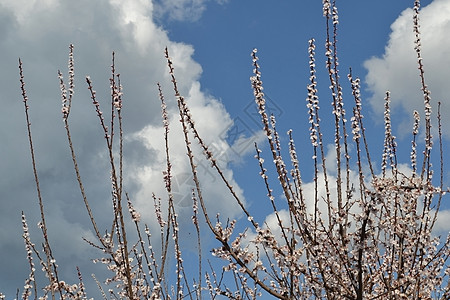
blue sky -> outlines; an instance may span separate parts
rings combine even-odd
[[[322,15],[322,1],[307,1],[165,0],[159,1],[129,0],[70,1],[54,0],[0,0],[0,79],[0,95],[3,108],[0,112],[0,179],[0,253],[9,259],[0,261],[0,291],[12,296],[27,275],[19,212],[25,211],[32,227],[38,220],[38,208],[34,188],[18,81],[17,58],[21,57],[24,63],[38,163],[52,240],[65,275],[74,274],[75,264],[86,270],[86,274],[100,270],[84,260],[99,254],[82,242],[79,236],[92,236],[74,177],[61,119],[61,105],[56,71],[60,69],[66,73],[68,44],[75,43],[76,94],[71,123],[82,174],[88,186],[88,194],[101,224],[108,224],[109,218],[105,213],[109,208],[109,176],[103,141],[84,81],[84,76],[89,74],[105,106],[109,95],[109,69],[112,51],[116,52],[117,67],[123,79],[126,141],[125,157],[129,174],[126,178],[129,192],[144,217],[152,218],[151,203],[147,202],[152,192],[164,196],[161,174],[163,167],[163,140],[156,82],[161,82],[167,99],[174,101],[163,53],[166,45],[173,58],[181,91],[189,101],[199,129],[209,144],[220,153],[225,173],[256,213],[265,214],[258,210],[258,199],[264,195],[252,149],[253,140],[260,140],[258,120],[254,118],[253,97],[249,79],[252,74],[250,53],[254,47],[258,48],[265,90],[276,115],[281,133],[293,128],[307,171],[311,154],[305,103],[308,74],[307,41],[316,38],[316,58],[323,111],[329,108],[324,59],[325,20]],[[367,127],[374,152],[381,151],[383,129],[381,108],[385,89],[391,89],[396,134],[403,146],[404,162],[408,162],[411,109],[421,109],[421,98],[412,42],[412,20],[408,9],[414,1],[374,1],[346,0],[337,2],[340,15],[339,48],[341,81],[345,87],[348,68],[352,67],[354,76],[361,77]],[[446,66],[450,65],[449,44],[446,34],[450,29],[450,0],[423,1],[423,56],[432,96],[443,102],[444,128],[450,126],[449,86]],[[178,200],[180,215],[190,222],[189,209],[185,197],[191,185],[185,182],[188,168],[179,133],[173,128],[172,145],[177,183],[179,187]],[[240,217],[238,210],[224,195],[225,189],[217,186],[215,175],[204,168],[205,193],[212,208],[229,217]],[[245,135],[240,147],[228,149],[236,141],[230,129]],[[440,222],[440,230],[448,232],[450,225]],[[32,239],[39,240],[39,232],[34,227]],[[179,126],[175,115],[171,124]],[[444,138],[447,145],[450,133]]]

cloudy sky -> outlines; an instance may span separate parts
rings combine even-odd
[[[174,108],[174,99],[163,51],[166,45],[173,59],[180,90],[189,103],[199,131],[218,156],[226,175],[249,206],[254,208],[257,199],[266,193],[256,191],[261,186],[251,144],[260,139],[260,125],[256,118],[249,78],[252,74],[250,52],[255,47],[259,48],[264,83],[271,110],[278,118],[281,133],[292,127],[296,133],[297,144],[309,143],[305,102],[308,79],[307,42],[313,36],[317,42],[317,63],[320,77],[324,68],[323,48],[325,24],[320,1],[154,0],[82,0],[74,1],[52,0],[0,0],[0,137],[0,254],[0,291],[13,296],[28,274],[22,238],[20,218],[21,210],[27,215],[35,240],[40,241],[35,225],[38,221],[38,210],[18,78],[18,57],[23,60],[38,168],[51,240],[64,276],[73,276],[76,264],[88,275],[96,271],[86,257],[95,258],[98,253],[82,242],[80,236],[90,237],[92,233],[76,183],[63,127],[57,69],[67,75],[68,45],[75,44],[75,94],[70,122],[79,164],[87,193],[100,224],[108,224],[110,204],[108,162],[102,133],[83,78],[89,74],[105,111],[108,102],[111,53],[115,51],[118,71],[124,88],[125,150],[127,189],[144,216],[152,223],[151,192],[164,196],[161,173],[164,167],[163,139],[157,83],[161,83],[171,112]],[[362,77],[366,122],[376,152],[382,148],[382,104],[385,91],[391,90],[396,133],[408,151],[411,114],[414,109],[421,110],[422,103],[413,46],[411,1],[379,0],[376,5],[357,0],[347,0],[337,4],[340,11],[340,64],[343,75],[352,66],[354,76]],[[450,64],[449,41],[446,35],[450,30],[450,0],[422,1],[422,33],[425,70],[433,100],[442,101],[443,127],[450,127],[450,106],[447,68]],[[190,221],[186,196],[191,186],[177,117],[173,114],[171,137],[172,160],[175,166],[175,197],[181,216]],[[209,207],[227,217],[239,217],[239,210],[228,197],[225,189],[204,162],[198,162]],[[440,222],[440,230],[448,231],[450,227]],[[409,152],[404,152],[403,162],[408,162]],[[327,82],[318,87],[326,92]],[[305,148],[305,157],[310,155],[309,148]],[[446,144],[450,136],[447,131]]]

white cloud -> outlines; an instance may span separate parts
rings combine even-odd
[[[383,112],[385,92],[390,89],[393,111],[401,110],[412,116],[412,110],[423,111],[423,98],[420,88],[419,72],[417,68],[417,60],[413,42],[414,38],[412,15],[412,9],[406,9],[391,26],[392,31],[382,57],[374,57],[364,62],[368,72],[366,79],[369,89],[373,94],[370,100],[373,109],[379,114]],[[444,126],[450,126],[450,105],[448,99],[450,88],[448,81],[448,65],[450,65],[450,57],[449,53],[450,41],[447,36],[450,29],[450,0],[436,0],[421,9],[420,16],[422,47],[422,55],[425,68],[425,77],[432,94],[433,109],[436,113],[437,102],[442,101],[442,113]],[[411,118],[408,118],[408,133],[412,128]],[[448,138],[450,133],[446,132]],[[403,123],[402,127],[407,126]]]
[[[0,291],[12,295],[22,285],[27,274],[25,251],[21,235],[20,212],[24,210],[28,218],[33,240],[39,241],[39,231],[35,229],[39,214],[27,143],[23,110],[18,83],[17,57],[21,57],[24,63],[26,86],[30,101],[30,110],[37,161],[50,237],[55,237],[54,248],[57,260],[64,274],[72,274],[76,283],[75,265],[80,265],[87,281],[92,269],[86,258],[96,258],[78,237],[89,237],[91,227],[77,186],[61,119],[60,93],[56,73],[58,69],[66,71],[68,46],[72,41],[75,45],[75,95],[70,119],[72,133],[81,173],[93,212],[102,231],[110,227],[110,187],[108,165],[103,137],[84,80],[84,75],[89,74],[104,112],[108,112],[111,51],[116,52],[116,65],[124,87],[124,125],[126,140],[124,157],[127,166],[135,168],[128,173],[126,189],[140,208],[148,210],[142,212],[143,217],[153,209],[151,191],[164,198],[165,194],[162,184],[162,171],[164,167],[163,144],[163,135],[158,94],[156,83],[161,81],[169,107],[173,113],[175,101],[163,49],[167,46],[173,60],[180,91],[186,97],[200,133],[207,143],[219,151],[226,151],[230,147],[221,136],[232,121],[223,105],[213,97],[202,92],[199,81],[203,69],[192,58],[194,51],[192,46],[171,41],[164,30],[153,22],[154,8],[152,2],[143,0],[17,1],[0,0],[2,24],[6,25],[0,32],[0,62],[2,66],[0,86],[2,104],[9,109],[0,111],[0,135],[9,146],[0,148],[0,198],[10,200],[0,202],[0,238],[9,242],[0,244],[0,253],[9,259],[0,262],[0,269],[9,269],[13,271],[0,273]],[[180,220],[186,223],[192,214],[189,202],[181,203],[190,192],[191,184],[183,179],[189,172],[177,114],[172,114],[171,157],[177,179]],[[234,200],[224,196],[229,194],[213,170],[206,171],[209,164],[205,162],[199,170],[203,180],[203,192],[212,214],[219,211],[226,217],[235,217],[238,213]],[[226,158],[221,160],[224,173],[242,198],[242,191],[234,181]],[[202,1],[192,5],[203,5]]]
[[[152,1],[144,1],[140,0],[134,1],[125,1],[111,0],[110,3],[117,9],[120,14],[118,18],[121,26],[120,27],[124,36],[129,34],[133,37],[135,44],[137,44],[142,54],[146,51],[148,47],[157,34],[161,34],[160,29],[156,27],[151,18],[153,9],[153,5]],[[161,38],[166,39],[165,35],[162,34]],[[134,47],[134,44],[129,45]]]
[[[155,12],[158,17],[162,17],[166,15],[172,20],[183,21],[194,21],[198,20],[206,8],[206,3],[211,0],[160,0],[155,2]],[[224,4],[230,0],[216,0],[214,1],[220,4]]]
[[[197,130],[206,144],[213,152],[226,177],[234,187],[239,196],[243,199],[242,191],[233,179],[233,172],[227,168],[227,156],[219,156],[227,151],[230,147],[221,136],[227,129],[232,120],[221,103],[200,91],[200,83],[194,82],[186,98],[194,119]],[[162,173],[166,168],[163,129],[157,125],[148,125],[130,138],[144,141],[145,146],[150,150],[155,151],[155,163],[147,167],[143,167],[132,175],[132,180],[142,187],[137,193],[138,205],[143,212],[152,212],[153,201],[149,201],[153,192],[159,197],[167,200],[167,194],[164,188],[162,177]],[[177,110],[173,109],[170,113],[170,121],[169,144],[173,176],[172,182],[174,191],[175,204],[179,207],[192,207],[191,189],[195,187],[192,178],[190,166],[186,153],[186,148]],[[191,135],[191,140],[204,197],[208,207],[210,216],[214,216],[218,211],[225,218],[234,218],[239,214],[240,210],[217,173],[203,157],[202,151]],[[187,213],[193,214],[188,209]],[[186,219],[190,221],[189,215]],[[171,86],[165,89],[170,90]],[[154,183],[149,186],[149,182]]]
[[[438,235],[440,235],[445,238],[445,236],[449,234],[450,230],[449,220],[450,218],[450,209],[444,210],[441,209],[438,213],[437,219],[435,224],[433,228],[434,232]]]
[[[17,1],[0,0],[0,4],[6,8],[12,10],[15,14],[17,18],[20,23],[26,23],[27,19],[31,14],[36,13],[41,13],[45,11],[53,10],[58,4],[59,0],[15,0]]]

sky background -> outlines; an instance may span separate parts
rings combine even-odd
[[[80,169],[94,213],[100,224],[110,224],[110,186],[105,144],[84,80],[85,75],[90,75],[104,111],[108,110],[111,52],[116,52],[116,68],[121,75],[124,92],[126,187],[138,209],[150,225],[155,225],[151,193],[164,197],[164,188],[161,175],[164,168],[163,135],[156,82],[161,82],[171,113],[175,104],[163,51],[166,45],[173,59],[180,90],[189,103],[199,131],[217,155],[226,175],[251,209],[263,219],[266,212],[259,202],[264,196],[256,162],[253,158],[253,141],[261,141],[259,120],[255,116],[254,101],[249,79],[252,74],[250,51],[257,47],[268,105],[277,118],[280,134],[294,128],[298,151],[305,160],[303,177],[307,184],[313,175],[308,173],[311,154],[305,100],[309,75],[307,50],[309,38],[316,38],[316,61],[323,112],[321,117],[326,121],[330,102],[324,64],[325,20],[322,15],[322,1],[298,1],[174,0],[156,1],[82,0],[74,1],[52,0],[0,0],[0,138],[0,291],[11,297],[22,285],[28,273],[22,237],[20,213],[24,211],[28,218],[33,240],[39,245],[40,235],[35,225],[38,221],[38,207],[31,165],[17,66],[19,57],[23,60],[36,155],[50,237],[63,277],[75,278],[75,266],[79,265],[87,281],[91,272],[101,272],[102,267],[94,266],[87,258],[96,258],[100,254],[80,239],[93,237],[76,182],[63,126],[57,69],[67,75],[68,45],[75,44],[75,94],[70,122]],[[395,133],[399,138],[401,162],[408,164],[412,109],[423,110],[413,44],[411,1],[371,1],[347,0],[337,2],[340,15],[339,48],[341,81],[345,87],[344,96],[351,101],[346,76],[349,68],[361,79],[365,120],[376,161],[380,165],[384,124],[382,110],[385,90],[391,90]],[[425,70],[434,101],[442,101],[443,128],[450,127],[450,86],[448,82],[450,15],[450,0],[431,0],[422,2],[421,24]],[[172,113],[171,148],[175,174],[176,200],[182,223],[190,224],[189,191],[191,187],[177,116]],[[207,164],[199,162],[205,196],[212,211],[220,212],[223,217],[240,218],[238,209]],[[450,225],[443,217],[437,226],[440,232],[449,232]],[[450,205],[445,202],[443,216],[449,216]],[[448,145],[450,130],[443,141]],[[187,242],[187,249],[195,247]]]

